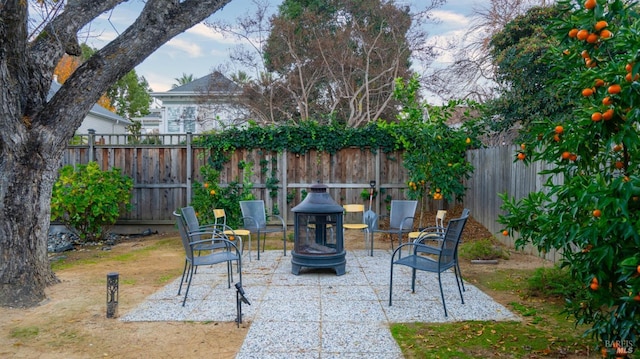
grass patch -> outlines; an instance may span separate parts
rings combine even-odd
[[[138,260],[161,248],[168,247],[173,247],[177,251],[183,251],[181,242],[177,237],[160,239],[154,242],[150,242],[146,245],[137,247],[131,247],[126,253],[114,253],[109,251],[97,250],[91,249],[92,254],[81,259],[74,259],[72,255],[65,259],[58,260],[50,264],[54,272],[57,271],[68,269],[78,266],[85,266],[94,265],[104,261],[109,260],[124,263]]]
[[[422,324],[418,323],[393,325],[391,329],[394,337],[399,343],[405,358],[496,358],[500,357],[517,358],[530,358],[542,356],[548,356],[558,352],[580,352],[585,350],[584,345],[576,341],[575,335],[559,332],[547,326],[532,326],[528,324],[516,322],[506,322],[476,321],[470,322]]]
[[[505,259],[509,259],[509,255],[507,251],[506,252],[495,238],[487,238],[466,242],[460,243],[459,254],[460,258],[467,260],[482,260]]]
[[[30,326],[26,327],[17,327],[12,329],[10,333],[11,338],[22,339],[28,339],[36,337],[39,333],[40,329],[38,327],[34,326]]]
[[[520,322],[471,321],[450,323],[400,323],[391,325],[391,331],[403,352],[404,358],[516,358],[565,357],[570,354],[582,358],[598,358],[598,354],[593,352],[594,343],[590,338],[581,336],[588,327],[584,326],[576,327],[574,321],[562,313],[563,309],[562,300],[556,296],[532,296],[533,291],[531,279],[538,270],[527,270],[501,269],[475,275],[469,272],[464,272],[467,280],[501,301],[509,309],[523,318]],[[540,282],[534,279],[533,284]]]

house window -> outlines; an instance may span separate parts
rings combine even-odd
[[[171,106],[166,109],[167,119],[167,133],[184,133],[189,132],[196,133],[196,106]]]

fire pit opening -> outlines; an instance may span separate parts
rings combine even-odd
[[[335,202],[327,191],[327,186],[322,184],[315,184],[310,187],[310,191],[302,202],[292,209],[294,216],[294,247],[292,253],[292,273],[298,275],[302,267],[315,268],[333,268],[338,276],[343,275],[345,271],[346,262],[343,237],[343,208]]]

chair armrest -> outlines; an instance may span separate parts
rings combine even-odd
[[[413,228],[404,228],[406,220],[412,220],[416,217],[405,217],[401,222],[399,230],[402,232],[410,231]]]
[[[188,243],[192,250],[194,249],[193,248],[199,244],[208,243],[213,242],[211,241],[224,243],[227,248],[233,247],[237,253],[241,253],[240,252],[237,245],[231,241],[227,239],[226,239],[218,237],[212,239],[200,240],[195,241]]]
[[[243,224],[246,230],[254,229],[259,229],[258,223],[253,217],[249,216],[245,216],[240,219],[243,221]],[[245,224],[245,220],[250,222],[252,224],[249,226],[244,225]]]
[[[267,221],[271,218],[275,217],[276,218],[279,220],[283,228],[285,227],[285,223],[283,218],[281,216],[277,215],[269,215],[271,216],[267,216]]]
[[[415,243],[414,241],[415,247],[414,253],[424,253],[436,255],[440,255],[442,249],[428,245],[421,243]]]

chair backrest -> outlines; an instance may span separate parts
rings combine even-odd
[[[185,251],[185,255],[191,260],[193,259],[193,251],[190,245],[190,240],[184,217],[176,211],[174,211],[173,214],[176,218],[176,222],[181,238],[183,246]]]
[[[183,207],[180,212],[185,223],[187,227],[187,232],[195,231],[199,229],[199,223],[195,210],[192,206],[186,206],[188,207]]]
[[[445,266],[454,262],[456,258],[457,247],[458,247],[463,230],[469,215],[469,210],[463,210],[462,216],[459,218],[451,219],[447,226],[441,246],[441,252],[439,258],[440,266]]]
[[[361,217],[356,220],[360,223],[365,223],[363,215],[364,213],[364,204],[345,204],[343,206],[345,214],[344,219],[344,223],[355,223],[356,219],[354,215],[358,215]],[[352,214],[351,216],[348,214]]]
[[[215,220],[214,225],[219,225],[226,226],[226,213],[224,209],[215,209],[213,210],[214,218]]]
[[[413,226],[413,219],[417,206],[417,201],[413,200],[391,200],[390,221],[390,228],[399,228],[402,226],[403,229],[408,229],[410,230]],[[413,217],[408,220],[403,222],[403,220],[408,217]]]
[[[263,200],[248,200],[246,201],[240,201],[240,205],[243,218],[243,225],[245,229],[266,228],[266,216],[265,205]]]
[[[445,210],[438,210],[436,214],[435,221],[435,226],[438,227],[446,227],[444,226],[444,222],[446,215],[447,211]]]

